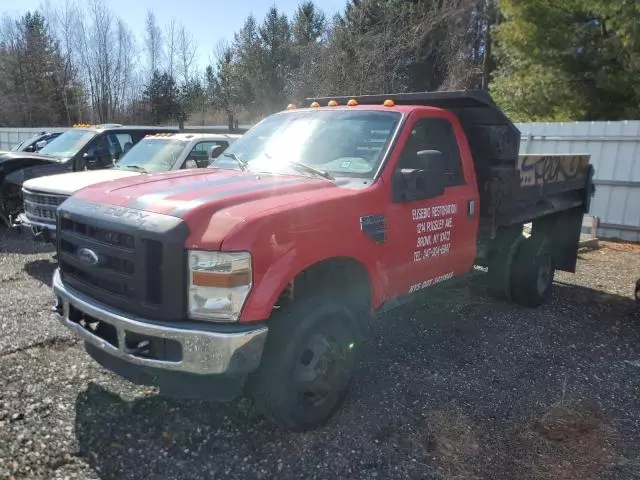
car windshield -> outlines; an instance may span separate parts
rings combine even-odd
[[[401,113],[388,111],[373,111],[336,109],[332,110],[312,110],[290,111],[270,116],[252,128],[229,147],[210,167],[228,166],[232,168],[242,162],[249,170],[264,171],[277,171],[291,163],[300,163],[329,174],[333,177],[345,176],[350,177],[369,178],[373,177],[382,159],[384,151],[401,119]],[[296,169],[299,173],[304,170]]]
[[[34,135],[13,146],[10,150],[13,151],[19,151],[19,150],[33,141],[38,137],[38,135]]]
[[[89,130],[79,129],[72,129],[63,133],[54,139],[39,151],[40,154],[53,156],[56,157],[71,157],[75,155],[91,140],[96,136],[97,132]]]
[[[125,154],[121,158],[117,163],[117,168],[143,170],[149,172],[161,172],[171,170],[183,151],[187,143],[183,141],[172,139],[143,139],[135,145]]]

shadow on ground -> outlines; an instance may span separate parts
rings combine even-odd
[[[50,260],[46,259],[44,260],[37,260],[25,263],[24,267],[24,271],[29,275],[35,279],[50,287],[52,286],[52,280],[53,274],[57,266],[57,261],[53,259]]]
[[[9,229],[0,223],[0,253],[7,254],[24,254],[55,253],[55,246],[41,241],[34,241],[30,233],[16,229]]]
[[[475,275],[472,280],[382,315],[374,321],[374,337],[362,346],[362,361],[354,387],[343,409],[323,428],[302,434],[284,433],[261,418],[247,398],[230,404],[165,399],[152,394],[129,402],[93,383],[77,396],[75,431],[80,455],[104,479],[127,478],[374,478],[548,478],[552,479],[631,478],[639,472],[633,458],[640,449],[640,407],[636,393],[640,388],[640,370],[626,363],[628,359],[640,358],[640,327],[638,307],[632,299],[577,286],[557,284],[552,303],[538,309],[524,309],[484,296],[483,275]]]

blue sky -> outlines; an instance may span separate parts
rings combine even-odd
[[[277,4],[279,10],[291,16],[301,0],[280,0],[276,2],[272,0],[233,0],[227,1],[215,0],[102,0],[116,14],[124,20],[140,40],[144,32],[144,21],[148,8],[153,10],[159,25],[165,26],[173,17],[190,29],[199,46],[198,53],[201,67],[208,62],[219,40],[224,39],[231,40],[234,32],[240,28],[248,14],[253,13],[260,22],[270,7]],[[0,8],[0,13],[20,14],[37,8],[42,4],[42,0],[18,0],[9,7],[9,2],[0,2],[4,4]],[[346,0],[316,0],[315,2],[329,17],[335,13],[343,10]],[[60,4],[66,0],[47,0],[54,6]]]

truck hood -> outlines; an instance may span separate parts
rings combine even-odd
[[[202,219],[224,208],[250,202],[260,201],[256,204],[261,209],[269,209],[270,199],[281,201],[284,196],[316,191],[339,190],[337,183],[322,179],[301,176],[261,174],[236,170],[203,169],[143,175],[120,179],[87,187],[75,194],[74,198],[87,200],[94,203],[112,205],[174,216],[190,221],[188,217]]]
[[[4,152],[0,152],[0,164],[11,161],[11,162],[18,161],[22,159],[26,161],[33,159],[49,163],[55,163],[64,162],[67,158],[48,156],[33,152],[13,151],[8,151]]]
[[[28,190],[55,194],[64,195],[71,195],[82,188],[99,183],[127,177],[141,175],[140,172],[129,170],[111,168],[100,170],[91,170],[59,174],[35,178],[28,180],[23,183],[23,188]]]

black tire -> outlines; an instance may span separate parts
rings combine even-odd
[[[635,295],[635,300],[640,303],[640,278],[636,281],[635,288],[635,292],[634,297]]]
[[[555,270],[551,248],[551,241],[544,235],[533,234],[520,245],[515,257],[511,273],[511,292],[513,300],[520,305],[531,307],[535,307],[545,303],[550,298]]]
[[[301,300],[280,311],[276,311],[269,321],[269,330],[260,367],[248,378],[248,390],[263,415],[284,429],[302,431],[317,427],[325,423],[341,406],[349,389],[355,368],[359,335],[357,317],[350,308],[324,295]],[[320,395],[321,390],[326,391],[324,396]]]
[[[513,261],[516,253],[521,243],[525,238],[522,234],[521,229],[517,229],[500,231],[488,260],[488,272],[487,285],[489,294],[498,299],[511,299],[511,274]]]

